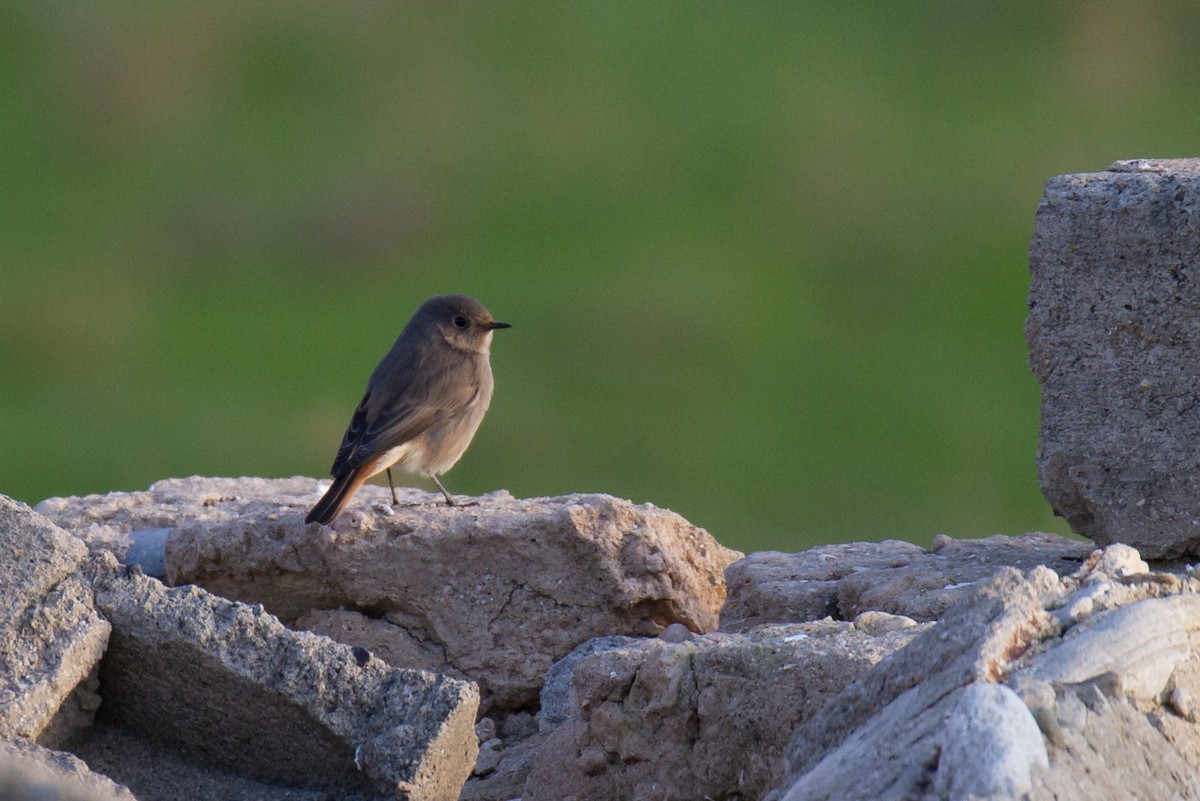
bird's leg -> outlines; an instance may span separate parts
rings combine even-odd
[[[453,499],[436,475],[431,475],[430,477],[441,491],[445,498],[448,505],[453,506],[457,505]]]
[[[471,501],[472,502],[462,503],[456,502],[443,485],[436,475],[431,475],[430,477],[442,492],[449,506],[473,506],[478,505],[477,502]]]
[[[393,507],[398,505],[399,502],[395,492],[390,466],[386,470],[387,475],[391,492],[392,503]]]

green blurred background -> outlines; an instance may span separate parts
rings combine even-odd
[[[165,4],[114,0],[104,3],[8,2],[0,10],[0,492],[34,503],[45,496],[139,489],[164,476],[325,474],[368,374],[420,301],[437,292],[470,292],[516,327],[497,336],[493,356],[497,388],[489,418],[446,484],[461,495],[505,488],[520,497],[599,490],[675,509],[735,548],[795,550],[832,541],[1067,530],[1039,495],[1035,466],[1039,390],[1025,363],[1026,251],[1044,181],[1055,174],[1099,170],[1118,158],[1198,155],[1200,5],[1114,2],[437,4],[288,2]]]

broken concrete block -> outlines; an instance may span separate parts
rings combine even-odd
[[[456,799],[478,756],[473,724],[479,699],[474,685],[429,673],[391,668],[378,659],[358,659],[350,648],[311,634],[290,631],[262,609],[224,600],[193,586],[170,589],[140,573],[121,574],[101,575],[96,584],[96,604],[114,628],[100,671],[102,705],[98,720],[171,748],[194,762],[216,766],[269,784],[354,791],[404,799]]]
[[[110,626],[93,607],[92,590],[81,571],[88,550],[77,540],[23,504],[0,495],[0,738],[22,737],[53,746],[70,736],[75,729],[88,726],[93,709],[78,710],[69,700],[97,666],[108,639]]]
[[[1121,161],[1104,172],[1057,176],[1048,182],[1039,208],[1029,256],[1032,275],[1026,331],[1030,364],[1042,388],[1040,443],[1038,453],[1039,480],[1046,499],[1076,532],[1104,545],[1122,541],[1135,547],[1148,559],[1168,559],[1200,554],[1200,469],[1195,444],[1200,435],[1200,377],[1195,357],[1200,348],[1200,197],[1200,159]]]

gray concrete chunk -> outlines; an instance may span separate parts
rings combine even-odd
[[[1040,205],[1029,256],[1032,276],[1026,332],[1030,364],[1042,388],[1038,476],[1045,497],[1075,532],[1102,544],[1130,543],[1151,559],[1200,555],[1200,370],[1195,369],[1200,333],[1200,160],[1140,160],[1120,162],[1100,173],[1057,176],[1049,181]]]
[[[479,694],[473,685],[430,673],[390,668],[378,659],[359,664],[350,648],[311,634],[291,632],[262,609],[221,599],[193,586],[170,589],[136,572],[112,574],[97,581],[97,606],[113,625],[113,634],[100,671],[100,690],[104,700],[99,720],[172,747],[190,759],[273,784],[321,787],[342,792],[368,792],[394,798],[455,799],[475,763],[478,748],[473,729]]]
[[[68,698],[96,667],[109,636],[109,624],[93,609],[91,588],[79,572],[88,552],[83,544],[19,502],[0,495],[0,737],[42,739],[49,745],[70,734],[74,724],[58,716]]]

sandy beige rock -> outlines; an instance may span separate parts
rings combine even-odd
[[[1003,567],[1029,568],[1044,564],[1062,575],[1075,571],[1094,547],[1050,534],[1034,533],[1018,537],[996,536],[983,539],[955,539],[939,534],[930,550],[899,541],[822,546],[794,554],[757,551],[730,565],[726,574],[728,597],[721,614],[721,630],[736,631],[764,622],[800,622],[829,616],[850,621],[864,611],[880,611],[924,621],[938,619],[955,601],[968,593],[974,584],[993,575]]]
[[[851,623],[823,622],[763,628],[749,634],[709,634],[677,645],[654,638],[581,658],[573,674],[574,707],[540,751],[522,797],[527,801],[572,798],[629,799],[759,798],[784,778],[783,756],[794,726],[876,661],[911,641],[918,629],[896,630],[877,636],[861,633]]]
[[[335,637],[356,631],[367,634],[361,641],[344,640],[427,667],[457,672],[479,682],[487,707],[518,708],[535,702],[544,672],[581,641],[606,634],[652,635],[676,621],[697,632],[715,629],[724,594],[724,567],[739,556],[673,512],[597,494],[520,500],[500,492],[477,499],[479,505],[448,508],[429,493],[402,490],[404,506],[392,509],[386,488],[365,487],[333,527],[303,524],[303,515],[327,485],[311,479],[191,479],[159,481],[148,492],[79,499],[50,499],[39,506],[69,528],[113,542],[131,527],[172,528],[166,544],[169,583],[195,583],[227,598],[260,603],[281,618]],[[330,612],[345,609],[371,619],[372,624]]]
[[[133,573],[112,572],[97,579],[96,603],[114,628],[99,674],[104,701],[98,720],[172,749],[195,763],[211,765],[270,784],[318,788],[408,799],[456,799],[478,756],[473,724],[479,696],[473,685],[428,673],[391,668],[378,659],[358,659],[350,648],[310,634],[290,631],[264,611],[213,596],[197,587],[166,588],[155,580]]]
[[[95,669],[109,637],[109,625],[93,607],[92,590],[81,571],[88,552],[79,541],[24,505],[0,495],[0,738],[25,737],[53,746],[90,721],[91,710],[81,710],[71,700],[77,689]]]

